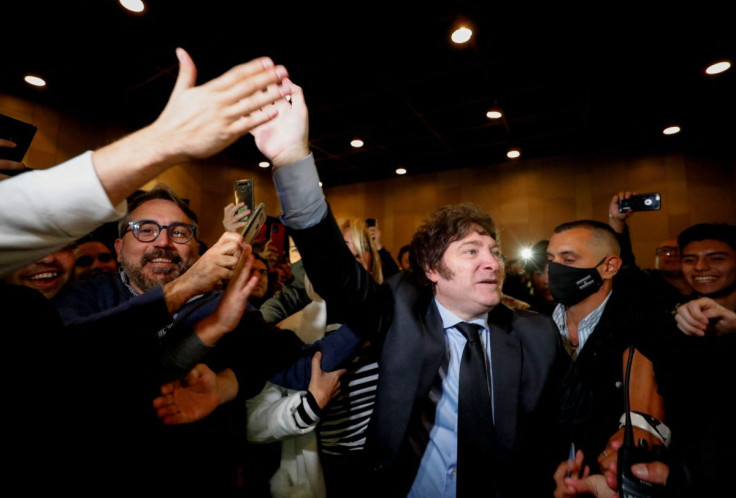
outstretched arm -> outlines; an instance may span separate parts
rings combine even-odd
[[[90,232],[103,223],[119,219],[126,209],[124,202],[129,195],[170,167],[191,159],[207,157],[221,151],[254,128],[273,118],[279,110],[269,104],[289,94],[291,88],[281,84],[287,73],[284,67],[275,65],[270,58],[262,57],[234,67],[220,76],[199,86],[195,86],[197,72],[191,57],[182,49],[176,49],[180,65],[179,74],[170,98],[161,115],[150,125],[93,152],[89,151],[52,168],[30,171],[0,182],[0,224],[3,234],[0,244],[0,275],[41,258]],[[22,216],[13,206],[24,206]]]
[[[276,109],[268,104],[289,94],[289,89],[280,84],[288,74],[283,66],[275,66],[271,58],[261,57],[234,67],[220,76],[196,87],[197,68],[187,52],[178,47],[176,53],[180,66],[178,77],[168,102],[160,116],[150,125],[94,152],[92,159],[101,182],[114,206],[122,201],[136,189],[171,166],[190,159],[208,157],[221,151],[239,138],[276,115]]]

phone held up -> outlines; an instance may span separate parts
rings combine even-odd
[[[37,130],[36,126],[10,117],[0,113],[0,160],[6,160],[15,163],[21,163],[29,148]],[[8,169],[0,169],[0,175],[9,176],[13,176],[28,170],[17,168],[13,165],[9,165]]]
[[[246,215],[239,221],[247,221],[252,216],[254,207],[254,200],[253,179],[241,179],[234,182],[233,187],[235,203],[245,202],[245,206],[238,210],[238,213],[243,213],[250,210],[250,215]]]
[[[265,222],[267,217],[265,211],[264,203],[260,203],[249,217],[246,225],[241,233],[247,243],[251,245],[253,241],[258,234],[261,228]]]
[[[661,198],[660,193],[646,193],[644,194],[633,195],[627,199],[622,199],[618,201],[619,208],[619,212],[623,213],[633,211],[652,211],[661,209]]]

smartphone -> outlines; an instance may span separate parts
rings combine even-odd
[[[269,238],[272,242],[271,246],[276,249],[282,256],[285,252],[285,245],[286,241],[285,236],[285,229],[284,225],[278,222],[273,222],[270,227],[270,234]]]
[[[660,193],[647,193],[645,194],[632,195],[629,199],[623,199],[619,200],[619,212],[640,211],[652,211],[661,209],[661,198]]]
[[[245,206],[238,210],[238,213],[242,213],[250,210],[251,214],[245,216],[239,221],[246,221],[253,215],[254,202],[253,179],[241,179],[234,182],[233,187],[235,203],[245,202]]]
[[[376,225],[376,219],[374,218],[366,218],[365,223],[367,228],[368,227],[375,227]]]
[[[36,126],[10,117],[0,113],[0,139],[8,140],[16,145],[13,147],[0,146],[0,159],[4,159],[16,162],[22,162],[28,150],[37,130]]]
[[[259,232],[266,220],[266,216],[264,204],[260,203],[249,217],[246,225],[241,233],[247,243],[251,244]]]

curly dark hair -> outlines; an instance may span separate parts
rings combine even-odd
[[[410,243],[410,261],[411,267],[420,282],[431,287],[433,283],[425,276],[425,270],[442,270],[442,258],[449,245],[453,242],[463,238],[473,230],[483,235],[490,235],[500,246],[500,239],[494,221],[488,213],[471,203],[464,203],[442,207],[437,210],[419,226]]]

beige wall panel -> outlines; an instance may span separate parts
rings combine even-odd
[[[549,237],[553,228],[560,223],[582,218],[606,220],[610,200],[614,193],[625,190],[656,191],[662,193],[662,211],[636,213],[630,220],[634,249],[642,266],[651,267],[655,245],[695,223],[717,221],[736,223],[736,163],[716,163],[712,159],[672,154],[623,159],[594,156],[557,156],[507,162],[483,168],[468,168],[359,184],[327,188],[325,194],[337,216],[377,217],[384,245],[395,257],[402,245],[409,243],[416,228],[434,210],[443,205],[470,201],[488,210],[499,226],[505,252],[513,258],[521,247]],[[167,182],[183,197],[188,198],[201,219],[200,238],[211,246],[222,234],[223,207],[232,200],[232,181],[242,178],[254,178],[256,202],[264,202],[268,216],[278,216],[281,208],[273,187],[270,170],[237,163],[224,153],[209,159],[175,167],[148,184],[147,189],[157,181]],[[124,135],[126,131],[95,123],[83,123],[36,104],[0,94],[0,112],[36,124],[40,129],[25,160],[31,167],[46,168],[89,149],[97,148]]]

